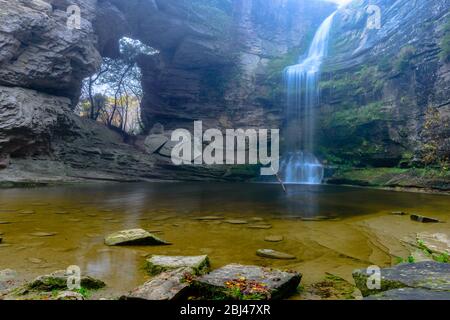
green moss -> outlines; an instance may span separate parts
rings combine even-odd
[[[233,9],[231,0],[181,0],[183,5],[187,8],[187,12],[193,17],[208,17],[203,22],[214,30],[219,31],[228,31],[232,25],[232,11]],[[229,36],[229,32],[223,34],[223,36]]]
[[[400,282],[388,280],[384,278],[381,279],[381,288],[379,289],[369,289],[367,285],[368,275],[362,272],[358,272],[353,274],[353,277],[355,281],[356,285],[361,292],[364,297],[365,297],[376,294],[386,291],[395,289],[404,288],[406,287],[406,285]]]
[[[441,61],[448,63],[450,63],[450,19],[444,26],[443,37],[440,43],[441,51],[440,55]]]
[[[382,102],[375,102],[367,105],[355,108],[351,108],[333,113],[328,119],[325,119],[324,126],[327,127],[345,127],[350,128],[364,124],[370,122],[378,120],[387,120],[387,114],[382,111]]]
[[[394,69],[398,72],[403,72],[401,73],[408,71],[412,66],[412,59],[416,53],[416,48],[413,46],[404,46],[400,51],[395,61],[394,62]]]

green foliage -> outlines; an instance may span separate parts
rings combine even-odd
[[[450,63],[450,20],[445,24],[444,28],[444,32],[443,37],[440,44],[442,50],[440,54],[441,61],[448,63]]]
[[[193,19],[201,17],[208,17],[203,19],[203,23],[207,25],[214,30],[221,32],[226,31],[232,26],[232,14],[233,6],[231,0],[181,0],[186,8],[189,15]],[[227,32],[222,34],[224,36],[228,36],[230,32]]]
[[[435,261],[442,263],[450,263],[450,258],[448,254],[446,253],[444,253],[440,255],[434,257]]]
[[[325,126],[330,127],[335,127],[339,126],[348,127],[354,127],[366,123],[377,120],[385,120],[387,116],[382,110],[382,102],[375,102],[370,104],[356,108],[352,108],[336,112],[328,119],[326,121]]]
[[[92,291],[86,288],[82,287],[79,289],[74,291],[82,295],[85,299],[89,299],[91,297],[92,293]]]
[[[394,68],[397,72],[401,72],[401,73],[405,72],[412,67],[412,59],[416,53],[416,48],[412,46],[404,46],[400,51],[395,61],[394,62]]]

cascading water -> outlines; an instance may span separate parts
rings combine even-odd
[[[324,174],[324,168],[314,154],[315,109],[319,101],[319,83],[321,68],[324,59],[327,55],[329,36],[335,12],[321,24],[315,35],[309,50],[308,56],[303,60],[299,61],[299,64],[287,67],[284,72],[284,77],[287,93],[287,107],[286,146],[288,151],[283,158],[282,167],[285,183],[309,184],[321,184]]]

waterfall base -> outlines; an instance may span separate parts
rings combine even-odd
[[[300,152],[292,152],[287,154],[282,162],[282,172],[284,172],[284,176],[283,179],[285,183],[290,184],[321,184],[323,180],[324,176],[324,167],[315,156],[311,153],[299,151]]]

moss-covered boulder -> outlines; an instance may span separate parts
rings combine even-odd
[[[133,229],[129,230],[125,230],[121,231],[108,235],[105,239],[105,244],[109,246],[122,246],[145,245],[168,245],[171,244],[142,229]]]
[[[434,261],[426,261],[422,262],[409,264],[401,264],[391,268],[386,268],[381,270],[381,285],[380,289],[368,289],[368,279],[373,275],[364,269],[356,270],[353,273],[353,277],[358,288],[365,297],[394,289],[405,288],[419,288],[429,290],[444,291],[450,294],[450,264],[433,262]]]
[[[63,290],[67,289],[68,278],[72,275],[63,270],[61,270],[50,274],[37,277],[36,279],[27,285],[28,290],[40,291],[44,291]],[[82,288],[93,290],[97,290],[102,288],[107,285],[102,281],[88,276],[82,276],[80,284]]]

